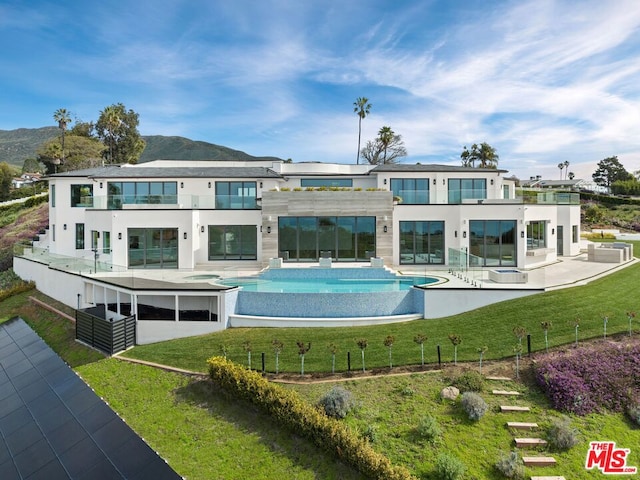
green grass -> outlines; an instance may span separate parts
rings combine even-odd
[[[331,371],[331,355],[327,346],[331,343],[337,344],[336,370],[347,371],[347,352],[351,352],[351,369],[356,370],[362,369],[361,352],[355,341],[361,337],[369,341],[365,353],[365,365],[368,370],[389,367],[388,349],[383,343],[387,334],[395,337],[392,353],[393,365],[420,364],[420,347],[413,341],[415,334],[425,334],[429,337],[425,345],[425,362],[433,364],[437,362],[437,345],[441,346],[441,360],[448,363],[453,361],[453,347],[447,336],[452,333],[462,335],[462,344],[458,346],[458,361],[476,361],[478,357],[477,348],[487,345],[489,349],[485,354],[484,359],[498,359],[513,356],[513,348],[517,342],[513,332],[514,326],[524,326],[531,335],[533,351],[545,350],[544,335],[540,322],[550,321],[549,340],[550,347],[569,344],[575,341],[574,319],[580,318],[579,340],[603,337],[603,315],[608,314],[607,335],[621,334],[628,331],[627,311],[640,310],[634,287],[640,284],[640,263],[593,281],[587,285],[557,290],[495,304],[466,313],[444,318],[366,327],[273,329],[268,328],[230,329],[213,334],[139,346],[126,352],[126,356],[175,366],[196,371],[204,371],[206,359],[220,353],[220,345],[228,345],[228,359],[246,365],[249,359],[242,343],[249,341],[252,346],[252,368],[261,370],[261,353],[265,353],[265,367],[267,372],[275,372],[275,356],[271,342],[276,338],[285,344],[280,356],[280,371],[294,373],[301,371],[296,341],[311,342],[312,347],[305,357],[305,373]],[[636,332],[640,329],[640,317],[635,319],[633,325]]]
[[[448,385],[447,374],[428,373],[397,377],[373,378],[362,380],[353,380],[339,383],[356,397],[359,407],[345,419],[357,431],[363,432],[369,427],[373,427],[377,433],[374,445],[377,450],[388,456],[393,463],[406,466],[421,479],[435,478],[432,466],[438,454],[446,450],[463,461],[467,468],[466,479],[503,479],[493,468],[500,455],[513,449],[513,439],[517,435],[506,427],[506,421],[530,421],[538,423],[541,427],[538,431],[518,436],[542,436],[553,418],[560,417],[559,413],[550,409],[547,400],[537,387],[514,382],[488,383],[485,389],[498,388],[514,389],[523,392],[523,396],[507,403],[531,407],[531,413],[499,414],[499,404],[506,402],[485,391],[481,395],[490,407],[484,417],[477,422],[469,421],[457,402],[441,401],[439,395],[441,389]],[[571,423],[579,432],[580,443],[568,452],[555,452],[542,449],[526,451],[519,449],[520,455],[552,455],[558,462],[556,467],[528,468],[526,479],[531,475],[561,475],[573,479],[593,478],[594,474],[585,470],[584,465],[589,442],[604,439],[615,440],[618,446],[632,449],[627,465],[640,466],[640,430],[632,425],[620,414],[579,417],[571,416]],[[422,439],[415,432],[420,419],[427,414],[434,416],[443,430],[442,435],[434,444]],[[334,384],[290,385],[310,402],[315,403]]]
[[[191,479],[265,479],[284,478],[301,479],[363,479],[359,474],[325,455],[309,442],[294,435],[273,422],[270,418],[255,411],[252,407],[225,397],[215,390],[210,382],[139,365],[109,359],[77,368],[77,372],[107,401],[179,474]]]

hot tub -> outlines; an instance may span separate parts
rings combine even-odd
[[[489,280],[490,280],[496,283],[514,283],[518,284],[527,283],[528,279],[528,272],[522,272],[516,269],[510,268],[512,269],[499,269],[489,270]]]

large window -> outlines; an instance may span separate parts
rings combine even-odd
[[[163,268],[167,269],[178,268],[178,229],[172,228],[136,228],[128,230],[128,252],[129,268]]]
[[[257,260],[257,227],[254,225],[212,225],[208,227],[209,239],[209,248],[208,252],[209,260]]]
[[[313,179],[301,179],[301,187],[305,188],[310,187],[318,188],[321,187],[332,187],[351,188],[353,185],[353,179],[348,179],[317,178]]]
[[[400,264],[444,264],[444,221],[400,221]]]
[[[456,204],[460,203],[464,200],[471,199],[487,199],[486,184],[486,179],[449,179],[448,184],[448,204]]]
[[[474,256],[469,263],[482,266],[516,266],[516,220],[472,220],[469,222],[470,228],[470,242],[469,240],[470,253]]]
[[[542,248],[546,247],[546,221],[533,221],[527,224],[527,250]]]
[[[249,182],[236,181],[232,182],[216,182],[216,189],[215,204],[217,209],[253,209],[257,208],[256,197],[256,182]]]
[[[429,204],[429,179],[411,179],[407,178],[403,179],[395,179],[391,178],[391,188],[394,198],[398,196],[403,204]]]
[[[375,217],[313,217],[280,217],[278,227],[279,253],[285,260],[304,262],[317,261],[323,255],[327,255],[338,261],[369,261],[370,257],[375,256]]]
[[[85,230],[85,225],[82,223],[76,223],[75,226],[75,241],[76,249],[80,250],[85,248],[85,240],[84,236]]]
[[[71,207],[93,207],[93,186],[90,184],[84,184],[82,185],[71,185]]]
[[[108,189],[108,207],[112,209],[119,209],[124,204],[177,204],[177,182],[109,182],[107,187]]]

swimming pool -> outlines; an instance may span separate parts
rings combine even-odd
[[[268,269],[256,277],[229,278],[218,282],[230,286],[240,286],[244,287],[238,292],[234,314],[267,317],[335,318],[374,317],[413,314],[421,314],[424,310],[423,291],[413,286],[431,284],[441,281],[434,277],[418,276],[404,277],[383,268],[370,268],[282,268]]]
[[[415,286],[424,285],[437,282],[437,278],[420,276],[402,277],[392,278],[283,278],[267,279],[260,277],[245,277],[224,279],[218,283],[227,286],[240,286],[247,292],[288,293],[364,293],[405,291]]]

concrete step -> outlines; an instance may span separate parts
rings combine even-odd
[[[529,412],[531,408],[524,406],[514,406],[502,405],[504,406],[500,406],[500,411],[503,412]]]
[[[517,396],[521,395],[521,393],[516,391],[496,390],[492,390],[492,394],[497,395],[513,396]]]
[[[533,467],[536,466],[552,466],[556,464],[555,458],[551,457],[533,456],[533,457],[529,456],[527,457],[523,457],[523,462],[525,466]]]
[[[564,476],[531,476],[530,479],[533,480],[566,480]]]
[[[547,441],[543,439],[537,438],[516,438],[514,439],[516,447],[521,448],[532,447],[543,446],[547,445]]]
[[[498,381],[512,381],[513,379],[509,377],[495,376],[487,376],[486,378],[487,380]]]
[[[529,430],[533,429],[538,428],[538,424],[536,423],[520,422],[507,422],[507,427],[516,429],[525,430]]]

